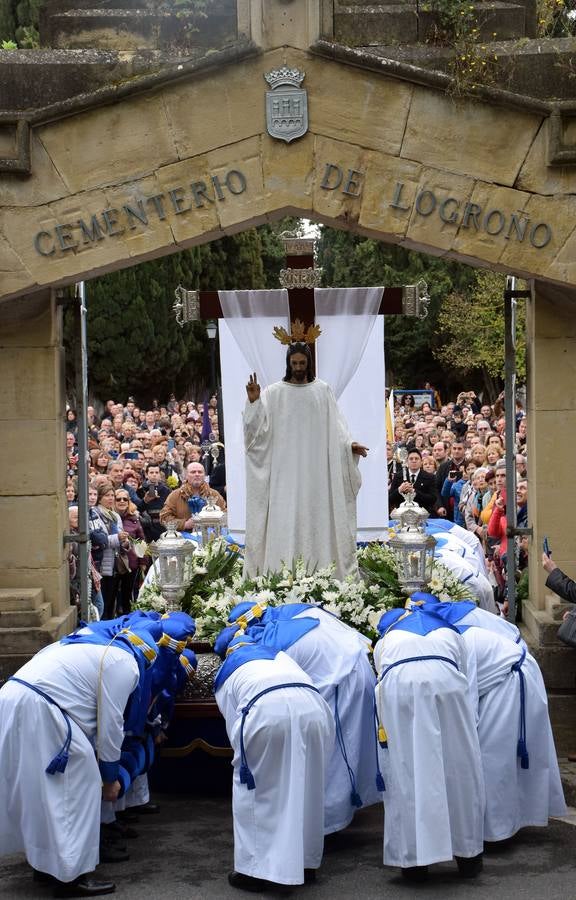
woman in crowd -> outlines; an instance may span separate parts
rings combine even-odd
[[[130,544],[129,535],[122,527],[122,520],[115,510],[115,490],[110,481],[104,481],[97,487],[97,504],[94,508],[94,512],[91,527],[91,541],[96,541],[99,547],[101,582],[101,590],[104,602],[104,611],[103,618],[108,619],[115,617],[116,598],[118,583],[118,575],[116,565],[116,559],[117,555],[127,550]]]
[[[502,457],[502,452],[496,444],[492,444],[487,447],[485,460],[487,465],[491,467],[495,467],[498,462]]]
[[[118,579],[117,594],[117,615],[127,615],[131,610],[131,606],[134,594],[134,590],[141,565],[141,559],[130,545],[126,555],[122,554],[120,567],[117,557],[116,566]],[[122,530],[133,540],[145,541],[145,535],[139,520],[137,508],[131,500],[127,488],[120,488],[115,490],[115,509],[121,520]],[[120,571],[125,565],[127,559],[126,571]]]

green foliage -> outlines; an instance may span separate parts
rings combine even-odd
[[[504,307],[503,292],[505,288],[505,276],[492,272],[479,270],[474,273],[473,284],[465,291],[457,290],[447,295],[438,316],[438,328],[444,342],[434,352],[437,358],[447,366],[456,369],[463,377],[479,371],[490,394],[495,391],[490,389],[494,381],[504,378]],[[525,376],[525,308],[520,302],[517,307],[517,370],[519,377]]]
[[[39,35],[38,30],[40,9],[46,0],[0,0],[0,34],[3,38],[1,42],[2,49],[33,49],[39,46]]]
[[[0,33],[3,39],[3,44],[14,40],[16,36],[16,25],[17,25],[14,6],[12,0],[0,0]],[[3,46],[3,49],[11,49],[13,48]]]
[[[418,388],[430,380],[438,389],[446,391],[458,385],[455,373],[448,371],[435,360],[433,352],[441,343],[435,329],[441,302],[446,295],[456,290],[463,290],[473,281],[473,270],[464,265],[360,237],[348,232],[338,231],[322,226],[319,244],[318,262],[324,269],[324,284],[333,286],[384,285],[390,287],[413,284],[422,279],[426,280],[431,300],[428,317],[422,321],[402,316],[387,316],[385,324],[385,346],[388,383],[396,387]]]
[[[86,284],[89,373],[90,394],[104,401],[110,397],[122,398],[134,392],[140,403],[146,403],[155,397],[162,398],[172,392],[197,396],[205,389],[209,378],[210,352],[203,322],[178,327],[172,309],[175,288],[180,284],[190,289],[254,289],[278,285],[272,271],[281,249],[280,241],[272,229],[266,226],[258,231],[252,230],[95,279]],[[74,340],[72,315],[66,312],[64,328],[69,395],[73,396],[74,360],[73,344]]]
[[[576,3],[572,0],[537,0],[537,12],[538,32],[539,36],[557,38],[568,37],[576,35]]]
[[[438,22],[438,27],[435,37],[438,43],[452,43],[460,41],[476,29],[477,19],[474,6],[469,0],[431,0],[422,7],[424,11],[429,10],[437,14]]]

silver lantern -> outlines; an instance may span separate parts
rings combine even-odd
[[[165,533],[155,542],[151,544],[150,548],[152,556],[158,559],[158,581],[163,596],[167,602],[168,611],[180,609],[179,602],[183,595],[186,587],[185,572],[185,563],[187,558],[192,555],[197,547],[196,542],[184,539],[177,531],[175,523],[169,522]]]
[[[206,545],[208,541],[221,536],[222,528],[226,525],[227,521],[226,513],[215,505],[207,504],[194,517],[194,522],[197,529],[201,534],[202,544]]]
[[[423,526],[428,516],[428,512],[413,501],[414,491],[407,492],[405,501],[398,507],[395,514],[400,523],[394,535],[390,537],[389,544],[396,558],[399,583],[404,592],[409,595],[415,591],[424,589],[431,580],[436,540],[432,535],[428,535]]]

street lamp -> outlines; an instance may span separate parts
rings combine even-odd
[[[401,521],[394,534],[390,537],[389,544],[396,558],[399,582],[403,591],[409,595],[416,591],[424,589],[431,580],[434,561],[435,538],[424,531],[424,524],[428,516],[428,512],[413,501],[414,492],[410,491],[405,500],[396,511],[396,517]]]
[[[221,399],[221,392],[217,383],[216,374],[216,339],[218,330],[217,321],[211,320],[206,323],[206,332],[210,345],[211,383],[210,387],[211,395],[216,395],[217,401],[218,427],[218,436],[220,441],[223,441],[224,437],[223,421]]]

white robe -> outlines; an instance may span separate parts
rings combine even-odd
[[[387,733],[388,743],[384,765],[385,792],[384,861],[386,865],[405,867],[428,865],[458,856],[470,858],[483,851],[484,787],[479,744],[466,676],[466,653],[462,638],[453,629],[441,628],[424,637],[400,630],[392,630],[377,643],[374,653],[377,671],[381,673],[390,664],[398,660],[426,655],[440,655],[456,661],[458,671],[449,663],[436,660],[403,663],[390,670],[375,689],[379,719]]]
[[[30,866],[67,883],[98,865],[102,781],[94,749],[96,742],[103,761],[112,762],[119,759],[123,737],[123,715],[127,700],[138,681],[138,666],[131,654],[118,648],[83,644],[65,645],[54,643],[39,653],[16,673],[17,677],[36,685],[68,712],[73,734],[65,773],[47,774],[45,768],[63,745],[67,732],[62,712],[26,686],[10,681],[0,691],[0,855],[24,851]]]
[[[278,382],[266,388],[255,403],[247,402],[244,414],[244,428],[246,455],[246,526],[245,575],[251,576],[280,568],[283,561],[290,566],[294,558],[302,557],[311,569],[336,564],[336,578],[356,571],[356,498],[361,482],[357,457],[352,453],[350,435],[330,387],[317,378],[313,383],[301,384]]]
[[[435,558],[455,575],[469,590],[477,601],[480,607],[490,612],[496,613],[497,609],[491,584],[488,579],[480,570],[478,565],[470,559],[466,559],[451,550],[436,547],[434,554]]]
[[[376,740],[374,716],[374,698],[375,676],[368,655],[370,642],[362,635],[322,609],[312,606],[294,618],[312,617],[319,619],[320,625],[306,634],[285,651],[309,676],[333,712],[335,708],[335,690],[338,686],[338,710],[348,762],[354,773],[356,788],[364,808],[382,801],[382,795],[376,787],[377,757],[381,752]],[[324,813],[324,832],[328,834],[344,829],[351,821],[356,811],[351,802],[351,782],[339,744],[335,737],[327,771]]]
[[[311,683],[307,675],[281,651],[274,660],[252,660],[237,668],[216,692],[216,700],[225,719],[228,736],[234,751],[233,768],[234,869],[242,874],[282,884],[303,884],[305,868],[319,868],[323,852],[323,807],[325,770],[334,735],[331,713],[321,695],[307,688],[280,688],[261,697],[249,711],[244,728],[244,743],[247,761],[255,780],[255,790],[250,790],[240,782],[240,735],[242,710],[253,697],[269,686],[293,682]]]
[[[508,638],[479,627],[469,627],[462,635],[468,651],[468,677],[472,693],[476,701],[478,728],[486,788],[485,841],[500,841],[508,838],[525,826],[547,826],[549,816],[565,816],[565,803],[549,717],[546,692],[540,670],[534,658],[528,653],[522,666],[526,689],[526,740],[529,757],[529,769],[522,769],[517,753],[520,715],[520,673],[511,670],[522,654],[523,648]]]

